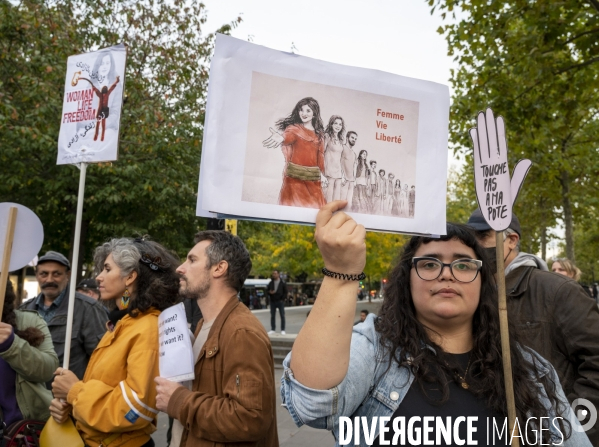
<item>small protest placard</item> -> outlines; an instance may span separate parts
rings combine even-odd
[[[485,219],[491,228],[497,231],[502,231],[508,228],[512,219],[512,208],[525,178],[532,164],[530,160],[520,160],[516,165],[511,179],[508,165],[507,144],[504,119],[500,116],[495,119],[492,109],[488,108],[485,112],[479,112],[477,119],[477,127],[470,130],[474,148],[474,164],[475,184],[478,203]]]
[[[195,379],[194,370],[193,351],[183,303],[181,303],[166,309],[160,314],[158,322],[159,334],[159,363],[160,377],[166,378],[172,381],[179,382]]]
[[[69,164],[112,161],[117,160],[120,120],[124,90],[126,57],[127,51],[123,43],[115,46],[84,54],[69,56],[67,63],[67,71],[59,137],[57,164]]]

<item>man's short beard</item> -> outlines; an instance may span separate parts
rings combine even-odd
[[[202,299],[206,297],[210,288],[210,282],[206,281],[194,289],[186,288],[188,289],[182,290],[180,288],[180,295],[183,300],[187,299],[194,300]]]

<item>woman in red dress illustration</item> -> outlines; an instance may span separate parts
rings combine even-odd
[[[289,206],[319,208],[326,204],[322,188],[322,183],[327,184],[324,174],[324,128],[320,114],[320,107],[317,101],[309,96],[299,101],[289,116],[276,122],[276,130],[270,128],[272,135],[262,143],[265,147],[274,148],[281,146],[286,163],[283,173],[283,182],[279,197],[279,204]]]

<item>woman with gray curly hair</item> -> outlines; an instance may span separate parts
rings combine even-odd
[[[93,353],[82,382],[70,371],[58,368],[53,385],[54,398],[50,408],[51,414],[58,423],[64,423],[71,412],[76,421],[76,425],[86,445],[101,445],[141,447],[155,445],[149,435],[156,430],[157,419],[155,377],[159,376],[158,316],[161,311],[179,302],[179,276],[175,270],[179,263],[178,259],[158,243],[143,239],[120,238],[111,240],[96,248],[94,259],[101,299],[113,303],[114,308],[109,314],[108,330]]]

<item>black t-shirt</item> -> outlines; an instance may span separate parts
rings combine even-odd
[[[507,430],[503,430],[503,437],[499,440],[499,433],[503,427],[506,418],[487,406],[484,398],[477,398],[469,391],[450,378],[448,382],[449,392],[449,399],[442,405],[434,404],[430,399],[439,401],[442,397],[442,391],[437,383],[424,383],[429,399],[424,394],[419,384],[414,380],[406,395],[392,416],[391,421],[386,425],[390,429],[385,434],[385,440],[392,445],[426,445],[424,441],[423,417],[435,417],[428,425],[429,429],[428,438],[433,442],[429,445],[457,446],[453,428],[458,417],[478,417],[477,421],[472,421],[471,425],[476,431],[468,429],[468,423],[467,419],[458,424],[458,438],[464,442],[462,446],[472,445],[470,441],[476,441],[478,446],[497,445],[503,446],[509,444],[506,439]],[[448,438],[450,442],[446,444],[446,438],[440,433],[440,442],[437,444],[436,416],[441,418],[445,427],[447,423],[447,417],[451,418],[450,432]],[[405,418],[404,428],[405,434],[405,443],[401,443],[401,435],[397,439],[397,444],[392,443],[395,433],[393,429],[393,420],[398,417]],[[408,433],[408,421],[414,417],[420,417],[420,421],[414,423],[412,427],[420,429],[420,442],[410,443]],[[469,362],[470,353],[448,355],[451,360],[459,366],[461,371],[465,371]],[[493,443],[493,417],[497,428],[495,432],[495,439]],[[371,446],[380,446],[378,436]],[[471,379],[470,372],[466,377],[466,382]],[[487,430],[489,430],[489,436],[487,442]]]

